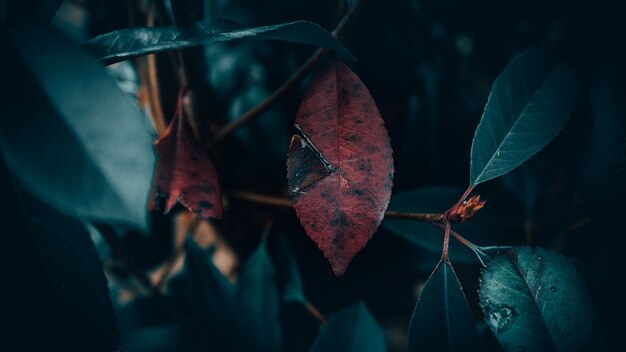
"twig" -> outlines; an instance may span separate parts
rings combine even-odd
[[[305,307],[311,314],[313,316],[320,321],[321,324],[325,324],[327,320],[326,319],[324,315],[310,302],[306,301],[304,304]]]
[[[329,49],[320,48],[282,85],[268,97],[235,120],[225,126],[217,133],[212,142],[211,146],[215,145],[224,139],[224,138],[262,114],[270,108],[290,91],[304,78],[308,75],[321,59],[329,53]],[[336,27],[332,33],[335,38],[342,38],[349,25],[353,20],[355,14],[364,0],[360,0],[349,10]]]

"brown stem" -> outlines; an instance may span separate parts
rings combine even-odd
[[[444,216],[443,214],[431,214],[413,213],[409,213],[393,211],[387,210],[385,213],[385,217],[403,219],[407,219],[414,220],[431,223],[442,223]]]
[[[326,318],[311,302],[307,301],[304,304],[306,309],[310,312],[312,316],[319,320],[321,324],[327,323],[326,322]]]
[[[451,208],[447,210],[444,214],[448,214],[462,204],[472,191],[473,191],[474,187],[475,186],[469,185],[463,194],[460,198]]]
[[[216,144],[235,131],[270,109],[273,105],[286,95],[290,91],[304,78],[309,74],[319,61],[325,57],[329,53],[329,49],[320,48],[282,85],[272,94],[257,105],[233,121],[222,128],[213,139],[211,146]],[[355,14],[364,0],[360,0],[350,9],[338,24],[332,33],[335,38],[342,38],[346,30],[352,22]]]
[[[449,221],[446,219],[444,219],[444,236],[442,254],[442,260],[447,262],[448,260],[449,262],[449,242],[451,230],[451,226]]]

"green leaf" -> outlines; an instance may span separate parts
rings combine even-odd
[[[295,258],[291,247],[287,239],[283,236],[276,236],[276,259],[278,272],[282,279],[283,284],[282,291],[282,299],[289,302],[295,302],[303,304],[307,304],[307,300],[304,294],[304,289],[302,279],[299,271],[297,262]]]
[[[174,281],[172,291],[177,300],[181,301],[196,321],[192,328],[204,338],[203,342],[212,350],[257,351],[276,351],[280,349],[282,339],[279,318],[279,298],[273,265],[267,253],[265,241],[262,241],[258,248],[247,261],[240,273],[236,284],[230,283],[215,266],[212,261],[213,250],[204,250],[189,239],[186,243],[186,257],[183,275]]]
[[[121,92],[101,66],[51,27],[22,26],[13,28],[9,35],[13,47],[5,54],[10,62],[0,67],[2,79],[0,83],[7,103],[0,106],[4,124],[0,131],[0,143],[12,171],[27,190],[66,214],[89,220],[133,226],[144,229],[147,225],[147,205],[155,159],[152,147],[152,134],[149,122],[129,96]]]
[[[464,293],[451,265],[448,261],[441,261],[437,266],[426,283],[412,316],[409,328],[409,336],[408,351],[480,351],[480,339],[470,312]]]
[[[480,290],[480,302],[486,321],[505,350],[510,351],[546,351],[550,350],[569,351],[591,350],[594,337],[594,323],[596,319],[591,300],[580,277],[573,264],[562,255],[539,248],[517,247],[508,253],[494,257],[483,271]]]
[[[395,211],[421,213],[442,213],[455,203],[463,193],[463,189],[452,187],[431,187],[427,188],[414,189],[397,193],[392,196],[388,209]],[[443,240],[443,231],[430,224],[421,222],[401,219],[385,218],[382,223],[383,227],[394,234],[403,238],[418,247],[434,253],[441,253]],[[496,211],[487,203],[471,220],[463,224],[453,225],[453,229],[471,241],[479,245],[490,245],[499,244],[503,245],[502,227]],[[466,263],[479,263],[476,256],[471,250],[454,240],[450,240],[450,260]]]
[[[184,48],[240,39],[266,39],[308,44],[337,50],[340,55],[353,60],[353,57],[345,47],[327,31],[322,27],[314,23],[306,21],[297,21],[280,24],[248,28],[234,28],[231,24],[215,23],[200,21],[187,28],[173,27],[144,27],[119,30],[98,36],[87,41],[84,45],[93,50],[102,62],[107,65],[139,56],[171,50],[175,50]]]
[[[386,351],[386,343],[383,331],[379,326],[365,305],[361,301],[331,316],[327,322],[323,325],[319,334],[311,349],[311,352],[375,352]]]
[[[562,64],[556,64],[544,50],[532,49],[521,54],[510,62],[494,83],[481,120],[476,130],[471,151],[470,184],[473,186],[502,175],[516,168],[548,144],[567,123],[574,108],[578,83],[572,72]]]
[[[120,343],[115,315],[109,296],[109,292],[101,261],[87,229],[80,221],[63,215],[45,203],[29,194],[20,187],[14,187],[3,160],[0,160],[0,186],[3,196],[0,201],[3,231],[0,241],[2,251],[2,287],[3,293],[1,322],[3,327],[3,337],[0,342],[0,351],[117,351]]]

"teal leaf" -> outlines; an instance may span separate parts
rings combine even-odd
[[[408,349],[410,351],[480,351],[480,339],[470,312],[464,293],[451,265],[448,261],[442,261],[437,266],[428,280],[417,303],[410,323]]]
[[[139,56],[161,52],[214,43],[242,39],[255,39],[278,40],[290,42],[301,43],[337,50],[340,55],[348,59],[355,60],[347,49],[324,28],[314,23],[306,21],[298,21],[258,27],[246,28],[237,28],[229,24],[200,21],[187,28],[171,27],[147,27],[124,29],[115,31],[98,36],[87,41],[84,45],[93,51],[102,62],[107,65]]]
[[[554,62],[544,50],[532,49],[519,55],[510,62],[494,83],[482,117],[475,134],[471,151],[470,184],[474,186],[507,173],[520,165],[551,142],[567,123],[574,108],[578,83],[573,73],[562,64]]]
[[[342,310],[330,317],[328,321],[322,326],[321,330],[312,347],[310,352],[382,352],[386,351],[386,343],[383,331],[379,326],[367,308],[364,303],[359,302],[347,308]]]
[[[5,55],[10,62],[0,67],[1,87],[7,103],[0,107],[1,114],[6,117],[0,130],[0,144],[12,172],[29,192],[66,214],[84,219],[145,229],[147,225],[147,206],[155,160],[152,144],[153,135],[148,118],[142,114],[130,96],[122,92],[100,64],[67,40],[52,27],[21,26],[13,28],[8,34],[12,44]]]
[[[213,350],[253,351],[276,351],[280,349],[282,339],[279,316],[279,296],[275,278],[274,267],[268,255],[264,240],[247,261],[239,275],[236,284],[232,284],[215,266],[212,260],[213,250],[203,250],[190,239],[185,243],[186,253],[185,265],[182,275],[174,280],[172,291],[176,299],[184,303],[197,323],[192,328],[204,338],[203,342]],[[198,325],[203,327],[198,331]]]
[[[594,338],[594,323],[596,319],[591,300],[574,265],[562,255],[539,248],[517,247],[508,253],[495,256],[483,271],[480,289],[480,302],[487,323],[504,349],[508,351],[546,351],[550,350],[567,351],[584,351],[592,349]]]
[[[277,270],[282,280],[282,299],[288,302],[294,302],[302,304],[306,304],[308,302],[304,294],[304,289],[302,280],[298,265],[293,253],[293,251],[287,239],[283,236],[276,236],[276,254]]]
[[[419,213],[442,213],[455,203],[463,193],[463,189],[452,187],[430,187],[426,188],[414,189],[396,193],[392,197],[388,209],[395,211]],[[421,222],[401,219],[385,218],[382,223],[383,228],[419,247],[433,253],[441,253],[443,240],[443,231],[430,224]],[[502,227],[495,209],[487,202],[486,206],[482,209],[469,221],[463,224],[453,225],[453,229],[469,240],[479,245],[493,245],[497,244],[504,245],[502,233]],[[475,253],[453,239],[450,242],[450,259],[456,262],[469,263],[479,263]]]

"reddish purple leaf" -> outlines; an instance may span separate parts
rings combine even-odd
[[[394,169],[391,148],[387,131],[373,99],[364,84],[349,68],[339,61],[331,61],[314,77],[302,101],[294,124],[299,133],[293,136],[289,149],[287,167],[289,192],[297,214],[308,235],[314,240],[330,262],[336,275],[342,275],[353,257],[365,246],[379,226],[390,199]]]
[[[189,124],[184,116],[182,102],[182,92],[178,100],[177,113],[162,137],[155,142],[155,146],[158,157],[156,172],[156,197],[166,200],[164,212],[169,212],[177,202],[204,218],[222,218],[222,199],[216,170],[202,145],[196,140]]]

